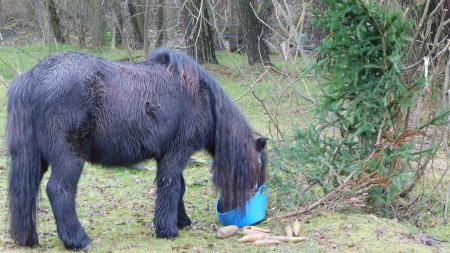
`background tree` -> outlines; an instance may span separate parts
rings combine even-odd
[[[90,3],[92,3],[92,28],[91,32],[92,36],[92,46],[95,47],[102,47],[104,44],[105,21],[104,8],[103,4],[103,0],[94,0]]]
[[[165,5],[166,1],[164,0],[158,0],[157,12],[156,17],[156,23],[157,35],[155,43],[155,48],[161,47],[163,45],[164,41],[165,33],[164,29],[165,9]]]
[[[111,46],[114,48],[120,44],[125,40],[124,38],[124,34],[122,29],[123,23],[123,21],[120,10],[120,2],[118,1],[110,1],[108,5],[108,9],[110,16],[110,27],[112,35],[111,36]]]
[[[35,11],[39,25],[42,34],[43,42],[47,44],[47,43],[51,43],[53,41],[53,37],[51,32],[50,27],[48,20],[49,20],[47,10],[45,6],[44,0],[34,0],[34,3]]]
[[[265,65],[270,63],[270,53],[269,49],[264,40],[264,36],[263,25],[258,18],[261,18],[256,15],[257,11],[257,6],[254,0],[237,0],[237,8],[243,36],[246,49],[247,58],[250,65],[261,63]],[[270,16],[271,10],[271,1],[265,1],[264,8],[259,11],[266,18]]]
[[[75,11],[75,18],[76,29],[75,27],[78,37],[78,45],[83,46],[87,45],[86,44],[87,26],[87,22],[85,12],[86,7],[87,8],[88,4],[87,0],[79,0],[73,2],[77,5],[74,7]]]
[[[217,64],[218,62],[216,57],[213,39],[213,30],[209,18],[208,8],[206,0],[190,0],[185,2],[182,11],[181,18],[185,29],[184,40],[186,44],[188,54],[200,63],[208,63]]]
[[[145,12],[144,17],[144,28],[145,32],[144,35],[144,56],[145,58],[148,54],[149,50],[149,45],[148,30],[150,22],[150,7],[149,9],[150,0],[145,0],[145,4],[144,11]]]
[[[260,46],[265,54],[267,54],[267,57],[269,61],[268,63],[270,63],[270,59],[269,57],[270,53],[270,49],[266,41],[270,35],[269,19],[273,13],[274,12],[274,8],[273,1],[271,0],[262,0],[258,10],[258,23],[258,30],[261,30],[261,36],[258,37]]]
[[[50,28],[51,28],[53,35],[56,41],[63,43],[65,42],[63,34],[61,30],[60,22],[56,6],[54,0],[46,0],[46,6],[48,11],[49,17]]]
[[[146,12],[145,7],[142,1],[136,0],[127,0],[126,2],[127,4],[130,20],[132,26],[133,36],[135,44],[135,47],[140,48],[142,48],[144,41],[144,37],[146,32],[144,26],[144,16]]]
[[[122,22],[121,26],[122,36],[123,39],[127,47],[127,48],[131,48],[133,49],[137,47],[137,44],[135,38],[135,31],[134,27],[129,10],[128,6],[127,1],[120,1],[119,6],[120,14]]]

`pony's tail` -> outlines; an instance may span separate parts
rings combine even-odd
[[[36,231],[36,199],[39,188],[41,160],[38,148],[34,139],[34,133],[32,119],[32,108],[30,104],[30,86],[27,82],[27,74],[16,79],[8,93],[8,112],[7,135],[8,148],[10,156],[9,181],[8,193],[10,217],[10,233],[12,238],[17,245],[30,247],[38,244],[38,239]]]

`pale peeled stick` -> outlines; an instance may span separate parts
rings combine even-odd
[[[273,239],[262,239],[255,241],[254,244],[260,246],[267,246],[276,245],[280,243],[281,243],[281,241]]]
[[[299,221],[297,220],[295,220],[292,225],[293,232],[294,236],[298,237],[300,233],[301,225]]]
[[[231,225],[220,228],[217,232],[217,237],[222,239],[225,238],[229,237],[233,235],[238,231],[239,227],[235,225]]]
[[[242,233],[245,235],[257,233],[263,233],[268,234],[268,233],[257,230],[251,229],[243,228]]]
[[[258,240],[261,240],[265,238],[270,236],[269,234],[265,233],[251,233],[253,234],[248,234],[240,238],[238,241],[243,243],[247,243],[254,242]]]
[[[266,238],[268,239],[277,240],[283,242],[300,242],[306,240],[306,238],[304,237],[300,237],[278,236],[270,236]]]
[[[292,237],[293,235],[293,229],[291,225],[286,225],[284,228],[286,236],[288,237]]]
[[[270,229],[262,228],[255,226],[246,226],[242,228],[245,230],[259,231],[265,233],[270,233]]]

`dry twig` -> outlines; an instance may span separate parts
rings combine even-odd
[[[348,185],[353,176],[356,171],[357,170],[353,170],[347,177],[339,187],[334,190],[330,192],[320,199],[304,208],[297,210],[297,211],[282,215],[269,218],[267,221],[274,220],[290,218],[291,217],[300,215],[311,212],[312,211],[324,203],[335,197],[340,192]]]

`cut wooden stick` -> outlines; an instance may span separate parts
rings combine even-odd
[[[271,235],[273,236],[266,237],[266,239],[272,239],[284,242],[299,242],[304,241],[307,239],[304,237],[297,237],[281,236],[275,236]]]
[[[297,220],[296,219],[292,225],[294,237],[295,235],[296,237],[299,236],[301,225],[299,221]]]
[[[254,244],[260,246],[265,246],[276,245],[280,243],[281,243],[281,241],[272,239],[262,239],[255,241]]]
[[[291,225],[287,225],[284,227],[285,235],[288,237],[292,237],[293,235],[293,229]]]
[[[257,230],[243,228],[243,234],[245,235],[257,233],[267,233],[265,232],[264,232]]]
[[[231,226],[226,226],[219,229],[217,232],[216,236],[219,238],[224,239],[222,238],[227,238],[235,234],[238,230],[239,229],[238,226],[234,225],[229,225]]]
[[[255,242],[255,241],[263,239],[270,236],[266,233],[252,233],[254,234],[249,234],[242,237],[237,241],[244,243]]]
[[[259,231],[265,233],[270,233],[270,229],[262,228],[255,226],[246,226],[242,228],[248,230]]]

